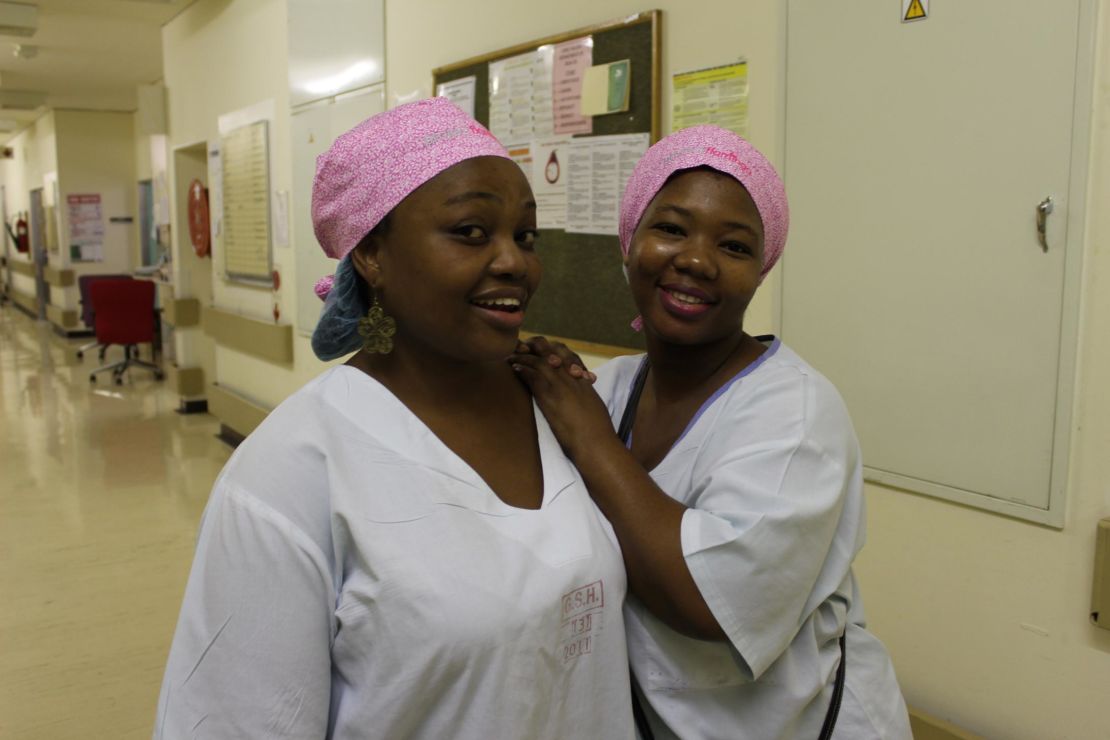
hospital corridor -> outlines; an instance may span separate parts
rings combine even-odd
[[[137,372],[122,387],[103,380],[91,385],[87,374],[100,363],[94,353],[83,363],[73,361],[75,343],[60,341],[47,325],[33,321],[6,304],[0,312],[0,602],[0,738],[150,738],[158,688],[194,545],[197,523],[214,479],[232,451],[215,436],[219,424],[211,417],[175,414],[176,400],[165,385]]]

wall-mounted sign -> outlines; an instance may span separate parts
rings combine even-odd
[[[929,0],[902,0],[901,4],[902,8],[901,18],[903,23],[918,21],[927,19],[929,14]]]

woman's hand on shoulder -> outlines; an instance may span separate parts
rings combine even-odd
[[[573,459],[577,451],[601,439],[616,438],[608,410],[592,386],[596,376],[588,371],[580,358],[563,345],[540,337],[534,337],[518,346],[518,351],[509,358],[511,366],[531,392],[552,430],[568,455]]]
[[[521,340],[518,344],[516,355],[533,355],[544,359],[553,368],[562,368],[573,377],[588,379],[590,383],[594,383],[598,377],[588,369],[581,358],[563,343],[550,341],[545,336],[534,336],[526,340]]]

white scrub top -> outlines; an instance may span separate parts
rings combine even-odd
[[[689,508],[682,519],[681,540],[686,563],[703,597],[729,639],[715,643],[684,637],[654,617],[631,594],[625,608],[631,662],[656,739],[742,740],[817,739],[828,708],[841,653],[838,638],[847,629],[846,689],[833,738],[855,740],[911,738],[907,713],[889,657],[881,643],[865,629],[864,613],[850,564],[864,543],[864,505],[859,447],[848,414],[834,386],[776,339],[761,357],[710,398],[650,476],[665,492]],[[643,356],[618,358],[599,369],[596,387],[618,425]]]
[[[194,561],[163,682],[154,737],[163,739],[460,738],[596,739],[633,737],[625,632],[621,612],[627,582],[615,540],[538,409],[535,413],[543,469],[544,499],[538,511],[510,507],[383,386],[357,369],[341,365],[322,374],[281,404],[238,449],[218,479],[204,515]]]

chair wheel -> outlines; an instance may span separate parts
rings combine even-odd
[[[115,381],[116,385],[123,385],[123,382],[122,377],[117,377]]]
[[[83,359],[83,352],[81,351],[77,351],[76,354],[76,358],[79,359]]]
[[[95,374],[90,374],[89,379],[90,383],[94,383],[96,382],[96,378]]]
[[[158,371],[154,373],[154,377],[155,379],[160,381],[164,379],[164,373],[160,371]]]

